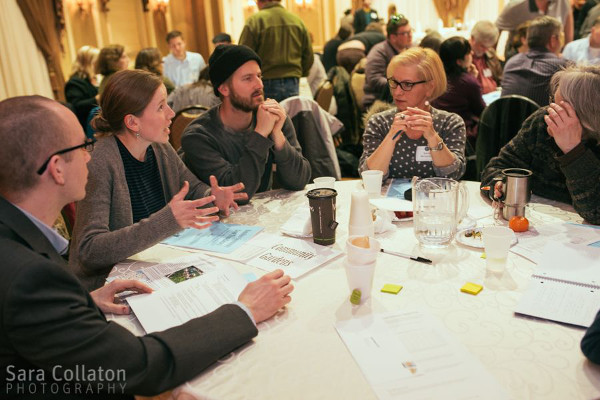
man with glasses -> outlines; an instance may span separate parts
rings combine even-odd
[[[396,55],[412,46],[412,35],[413,31],[407,18],[401,14],[391,15],[387,25],[387,40],[379,43],[370,50],[367,56],[367,63],[365,71],[365,79],[363,103],[362,105],[365,110],[377,99],[387,100],[391,102],[391,97],[387,88],[387,84],[386,69],[391,59]]]
[[[0,102],[0,248],[2,255],[0,266],[0,398],[94,398],[96,394],[104,398],[133,398],[132,394],[155,395],[172,388],[192,378],[221,357],[252,339],[258,333],[255,324],[268,318],[287,303],[292,286],[268,274],[249,284],[241,293],[237,304],[227,304],[209,314],[168,330],[138,337],[116,323],[108,323],[103,313],[127,314],[129,310],[126,305],[114,303],[116,293],[124,291],[150,292],[151,288],[134,280],[116,280],[89,294],[68,270],[62,256],[67,250],[67,241],[50,228],[64,205],[85,198],[88,173],[87,164],[94,141],[86,138],[75,115],[57,102],[40,96],[10,98]]]
[[[545,106],[549,104],[550,89],[549,84],[553,74],[568,65],[568,61],[558,56],[564,43],[561,23],[555,17],[543,16],[533,20],[527,30],[527,42],[530,50],[525,53],[520,53],[509,59],[505,66],[502,82],[502,96],[514,94],[524,96],[534,101],[540,106]]]

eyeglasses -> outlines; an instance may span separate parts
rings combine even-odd
[[[415,85],[424,83],[428,82],[427,80],[423,80],[414,82],[408,81],[398,81],[391,77],[387,79],[389,85],[391,89],[396,89],[399,85],[403,91],[411,91]]]
[[[96,138],[86,138],[85,142],[82,144],[61,150],[58,151],[50,155],[46,161],[43,164],[37,171],[37,175],[42,175],[46,169],[52,157],[56,155],[64,154],[68,152],[83,148],[85,151],[90,152],[92,151],[96,142]]]
[[[412,36],[412,35],[414,31],[414,30],[411,29],[411,30],[404,32],[398,32],[394,33],[395,35],[404,36]]]

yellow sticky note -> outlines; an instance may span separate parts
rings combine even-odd
[[[465,293],[476,295],[483,289],[483,286],[473,283],[467,282],[460,290]]]
[[[404,286],[392,284],[385,284],[381,290],[381,292],[393,294],[397,294],[403,287]]]

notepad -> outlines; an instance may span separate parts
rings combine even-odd
[[[600,306],[600,249],[584,245],[568,244],[557,242],[548,242],[544,249],[540,261],[535,272],[532,276],[528,287],[516,307],[515,313],[586,327],[591,325]]]
[[[381,292],[385,293],[396,294],[400,292],[401,289],[402,291],[403,286],[399,285],[391,284],[385,284],[381,290]]]
[[[460,290],[460,291],[466,293],[474,295],[477,295],[483,288],[483,286],[473,283],[467,282]]]

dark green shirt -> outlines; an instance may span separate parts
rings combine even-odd
[[[311,42],[308,31],[300,18],[284,9],[279,2],[272,2],[247,20],[239,40],[239,45],[245,45],[253,49],[260,56],[262,63],[262,74],[264,79],[271,79],[292,77],[299,78],[303,76],[307,76],[313,63],[313,54]]]
[[[556,144],[554,140],[547,132],[547,126],[543,118],[547,113],[547,107],[539,109],[526,120],[518,134],[506,145],[502,148],[498,156],[491,159],[483,172],[481,181],[483,186],[489,185],[493,178],[500,175],[503,168],[524,168],[532,171],[532,191],[539,196],[567,203],[572,203],[575,209],[584,219],[593,224],[600,224],[600,166],[600,146],[595,139],[586,139],[565,155]]]

